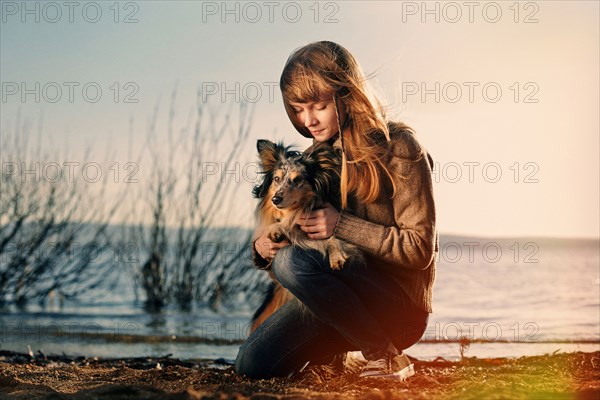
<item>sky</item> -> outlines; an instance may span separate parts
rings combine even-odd
[[[253,179],[244,179],[244,167],[256,161],[255,142],[260,138],[279,140],[304,148],[311,144],[293,129],[284,111],[277,83],[286,59],[293,50],[315,40],[332,40],[344,46],[355,56],[388,109],[389,117],[410,124],[436,163],[433,177],[439,233],[484,236],[524,236],[599,237],[599,70],[599,3],[595,1],[473,2],[353,1],[315,2],[213,2],[189,1],[73,2],[1,1],[0,70],[2,89],[0,124],[4,140],[24,119],[42,127],[41,145],[51,154],[56,148],[67,153],[70,161],[87,162],[85,147],[92,146],[94,160],[103,158],[107,147],[112,151],[107,166],[117,161],[123,174],[125,162],[139,162],[140,188],[152,163],[134,158],[144,148],[156,108],[157,142],[167,131],[172,92],[177,91],[172,116],[176,132],[187,126],[198,105],[222,119],[228,108],[234,117],[241,102],[250,103],[253,112],[250,136],[234,161],[239,165],[227,167],[239,184],[231,211],[239,224],[250,224],[255,203],[250,194]],[[217,167],[233,142],[226,137],[208,147],[202,162]],[[112,184],[109,193],[117,193],[125,184],[122,179]],[[3,164],[13,160],[4,153]]]

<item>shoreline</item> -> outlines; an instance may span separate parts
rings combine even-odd
[[[167,357],[146,357],[111,359],[37,355],[0,351],[0,397],[10,399],[41,399],[49,397],[63,399],[109,399],[130,398],[147,399],[256,398],[391,398],[425,399],[468,398],[520,398],[597,399],[600,395],[600,352],[549,354],[541,356],[525,356],[517,358],[484,358],[466,357],[459,361],[444,360],[426,361],[414,359],[416,375],[404,382],[387,381],[357,377],[358,363],[350,363],[344,373],[337,372],[326,366],[309,366],[301,373],[290,378],[275,378],[264,380],[251,380],[237,375],[227,360],[183,360]]]
[[[40,351],[46,354],[61,354],[65,353],[70,356],[110,358],[117,355],[121,358],[150,357],[159,357],[168,354],[173,358],[199,360],[209,360],[221,358],[229,360],[235,360],[240,344],[217,344],[213,342],[206,343],[194,340],[181,340],[177,337],[163,342],[153,340],[149,341],[133,339],[125,341],[109,341],[93,339],[88,340],[80,339],[57,340],[53,338],[47,338],[43,341],[33,340],[5,341],[0,346],[0,350],[28,353],[30,348],[35,354]],[[457,361],[461,359],[461,347],[464,351],[463,356],[481,358],[517,358],[523,356],[535,356],[547,354],[560,353],[585,352],[589,353],[600,351],[600,342],[575,340],[526,342],[517,342],[513,341],[503,342],[496,341],[482,342],[476,340],[465,342],[468,346],[455,341],[434,341],[422,340],[405,351],[410,354],[422,360],[429,361],[442,357],[448,360]],[[354,352],[359,358],[361,353]]]
[[[51,331],[45,331],[37,333],[40,336],[51,338],[73,340],[80,340],[99,343],[175,343],[206,344],[219,345],[230,345],[241,344],[245,341],[247,337],[229,338],[225,337],[213,336],[176,335],[172,334],[130,334],[110,332],[75,332],[58,328]],[[600,339],[594,338],[577,339],[553,338],[517,340],[502,338],[488,339],[477,337],[470,338],[465,336],[460,338],[441,338],[431,339],[423,338],[417,343],[424,344],[459,344],[466,338],[470,344],[494,344],[498,343],[509,344],[589,344],[600,345]],[[19,341],[23,341],[20,329],[13,332],[5,333],[6,339],[10,340],[11,335],[15,337],[18,333]],[[27,327],[31,337],[35,338],[36,333],[32,327]]]

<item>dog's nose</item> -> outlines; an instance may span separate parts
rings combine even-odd
[[[271,200],[272,200],[273,204],[277,205],[281,203],[283,199],[282,197],[275,195],[277,196],[273,196]]]

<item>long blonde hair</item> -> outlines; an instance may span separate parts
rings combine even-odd
[[[343,47],[331,41],[319,41],[304,46],[294,51],[287,60],[280,79],[280,86],[287,114],[295,128],[305,137],[312,137],[308,129],[296,121],[295,114],[289,102],[298,102],[321,101],[332,98],[335,102],[339,132],[342,144],[341,199],[342,208],[346,208],[348,192],[353,192],[359,201],[370,203],[377,199],[381,191],[384,177],[388,178],[395,195],[396,187],[390,169],[385,160],[388,149],[376,141],[376,133],[383,134],[389,143],[390,134],[386,119],[385,110],[377,98],[370,99],[367,80],[359,65],[350,52]],[[345,116],[344,127],[340,124],[342,112]],[[400,124],[401,128],[413,132],[407,125]],[[348,126],[349,135],[342,134]]]

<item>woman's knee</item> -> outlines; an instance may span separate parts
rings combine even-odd
[[[393,335],[393,344],[400,350],[406,349],[417,343],[422,337],[426,331],[428,320],[428,316],[422,319],[416,319],[409,321],[404,321],[397,324],[395,335]]]
[[[234,369],[237,374],[252,379],[269,379],[275,377],[289,376],[294,369],[289,366],[289,360],[279,358],[278,353],[269,352],[269,349],[253,347],[252,346],[246,347],[242,346],[236,358]]]
[[[302,249],[296,246],[291,245],[281,248],[277,253],[272,264],[272,272],[280,283],[285,287],[300,285],[303,283],[303,278],[310,276],[316,273],[323,272],[324,268],[325,259],[318,251]]]
[[[269,372],[266,367],[261,361],[260,352],[251,347],[242,345],[235,360],[234,369],[237,374],[243,376],[254,379],[269,378]]]

